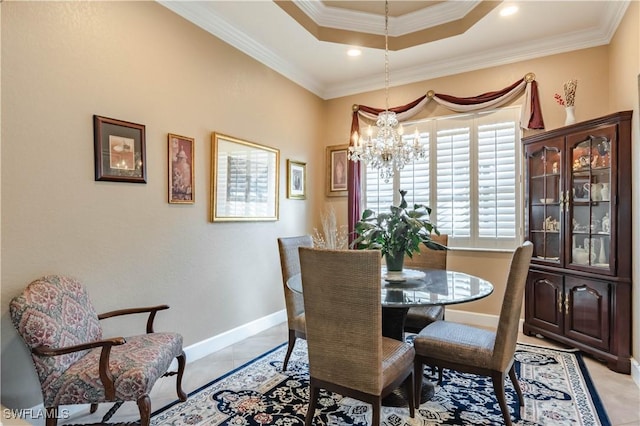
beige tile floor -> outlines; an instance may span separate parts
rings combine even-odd
[[[259,355],[286,341],[287,337],[286,324],[281,324],[187,365],[183,382],[183,388],[188,394],[231,370],[244,364]],[[640,389],[629,376],[610,371],[604,364],[585,356],[587,367],[606,409],[613,426],[623,426],[640,425]],[[152,410],[160,408],[176,399],[175,378],[165,378],[158,381],[151,394]],[[135,421],[138,417],[136,403],[128,402],[123,405],[111,421]],[[98,422],[108,407],[107,403],[94,415],[83,414],[74,416],[62,424]],[[552,346],[558,346],[549,340],[520,335],[519,342]]]

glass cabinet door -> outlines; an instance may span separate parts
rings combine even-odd
[[[561,183],[562,152],[560,148],[547,145],[538,150],[528,154],[528,169],[529,173],[528,190],[529,203],[528,226],[530,230],[530,238],[534,246],[534,259],[555,263],[560,263],[562,244],[561,234],[562,230],[562,209],[564,201]]]
[[[567,261],[570,266],[580,268],[598,268],[611,269],[611,224],[612,216],[611,203],[612,193],[616,189],[612,187],[611,164],[612,141],[610,137],[589,135],[583,139],[569,145],[569,157],[571,161],[569,184],[566,196],[566,207],[568,215],[568,225],[570,233]]]

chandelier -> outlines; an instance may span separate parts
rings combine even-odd
[[[377,132],[374,138],[372,126],[369,126],[366,136],[358,135],[357,131],[352,135],[353,144],[349,148],[349,159],[355,162],[360,161],[380,171],[380,177],[387,183],[393,176],[394,172],[402,169],[406,164],[416,160],[425,158],[426,154],[425,148],[420,142],[419,134],[417,128],[415,135],[412,140],[403,139],[403,129],[398,120],[395,112],[389,110],[389,60],[388,37],[388,17],[389,13],[388,0],[385,0],[385,110],[378,115],[376,123]]]

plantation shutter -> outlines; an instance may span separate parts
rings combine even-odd
[[[364,193],[365,201],[365,208],[373,210],[377,214],[381,212],[389,212],[389,206],[393,205],[394,186],[394,178],[385,183],[384,180],[380,178],[378,170],[367,165],[366,170],[365,189]]]
[[[424,159],[408,164],[386,183],[379,178],[379,171],[367,166],[364,179],[365,185],[363,194],[366,207],[377,212],[388,212],[390,205],[398,205],[398,189],[407,190],[406,200],[410,207],[416,204],[425,204],[433,209],[430,218],[440,232],[449,234],[449,246],[456,247],[511,249],[519,244],[521,207],[520,157],[519,108],[510,107],[492,111],[404,123],[408,136],[404,136],[406,143],[413,143],[413,130],[418,129],[421,143],[427,147],[427,155]]]
[[[478,158],[477,162],[478,168],[478,239],[490,239],[480,245],[498,247],[502,246],[499,240],[508,239],[512,241],[516,238],[517,223],[516,222],[517,207],[516,191],[518,182],[515,158],[516,154],[515,142],[517,129],[516,122],[508,117],[501,119],[494,114],[478,117]]]
[[[454,118],[437,122],[436,151],[437,160],[436,165],[436,190],[437,226],[441,233],[447,233],[450,240],[458,240],[458,244],[468,244],[471,233],[471,161],[470,153],[471,131],[468,120],[461,118]]]
[[[417,160],[412,163],[406,165],[400,172],[400,180],[399,189],[407,190],[406,200],[410,208],[415,204],[422,204],[427,206],[431,206],[430,199],[430,170],[429,135],[426,131],[419,135],[420,142],[426,149],[426,155],[424,159]],[[405,138],[407,143],[414,143],[415,134]]]

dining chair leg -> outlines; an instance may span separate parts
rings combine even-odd
[[[282,370],[283,372],[286,371],[289,360],[296,341],[296,334],[295,330],[293,330],[289,329],[288,347],[287,350],[284,360]]]
[[[372,426],[380,426],[380,418],[382,402],[380,397],[379,399],[378,397],[377,401],[372,404],[373,409],[372,418]]]
[[[319,393],[319,388],[310,384],[309,401],[305,422],[305,426],[312,426],[313,422],[313,417],[314,417],[317,400]]]
[[[405,381],[405,390],[407,394],[408,403],[409,405],[410,417],[413,418],[415,417],[415,413],[416,399],[418,399],[415,394],[416,390],[414,382],[415,382],[414,373],[412,372]]]
[[[493,384],[494,392],[499,403],[504,420],[506,426],[512,426],[511,418],[510,415],[506,400],[504,385],[505,378],[504,374],[500,372],[494,371],[492,374],[492,380]]]
[[[512,363],[512,365],[509,371],[509,376],[518,396],[518,400],[520,405],[521,410],[524,406],[524,401],[523,394],[516,376],[515,371],[515,367]]]
[[[414,362],[414,405],[419,408],[420,404],[421,394],[423,379],[423,371],[424,367],[421,361],[416,359]]]

